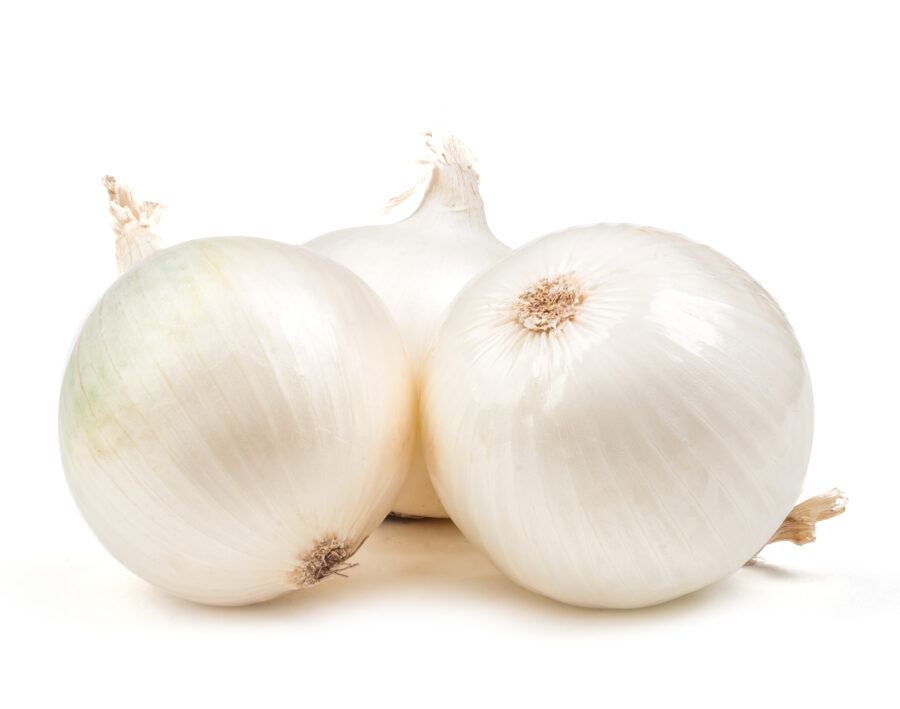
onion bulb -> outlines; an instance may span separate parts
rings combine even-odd
[[[363,279],[383,300],[396,319],[410,357],[411,365],[418,382],[427,349],[450,302],[470,279],[508,254],[510,249],[495,238],[487,226],[484,207],[478,188],[479,176],[472,166],[475,158],[462,142],[452,136],[437,142],[428,132],[425,143],[433,154],[429,183],[420,205],[410,217],[395,224],[351,228],[329,233],[312,240],[306,246],[346,266]],[[417,444],[407,478],[392,506],[393,512],[408,516],[447,517],[435,493],[428,475],[421,447]],[[393,205],[407,198],[415,190],[411,190],[388,203]]]
[[[386,515],[410,459],[415,432],[415,386],[400,336],[388,311],[372,291],[347,269],[297,246],[250,238],[215,238],[192,241],[153,253],[157,241],[138,215],[147,205],[127,204],[126,193],[111,183],[111,197],[119,210],[120,266],[125,270],[92,311],[78,336],[62,384],[59,425],[63,463],[70,487],[85,518],[108,550],[138,576],[178,596],[207,604],[235,605],[262,601],[343,571],[357,548]]]
[[[742,567],[773,536],[802,489],[813,433],[813,399],[802,351],[783,312],[769,294],[739,267],[713,250],[671,233],[628,225],[596,225],[553,233],[520,249],[469,284],[450,309],[426,365],[420,403],[428,465],[437,490],[453,521],[510,577],[523,586],[563,602],[588,607],[633,608],[659,603],[701,588]]]

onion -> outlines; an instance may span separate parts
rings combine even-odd
[[[261,601],[342,572],[361,543],[388,512],[409,461],[415,433],[415,387],[401,339],[387,309],[363,282],[343,267],[302,248],[259,239],[219,238],[192,241],[152,253],[157,240],[139,215],[158,212],[109,181],[119,236],[119,264],[125,271],[102,298],[82,328],[63,379],[59,423],[62,457],[70,488],[87,521],[112,554],[140,577],[178,596],[205,603],[231,605]]]
[[[471,283],[451,307],[426,365],[420,404],[428,466],[437,490],[453,521],[508,575],[523,586],[567,603],[592,607],[632,608],[663,602],[712,583],[744,565],[772,537],[801,491],[813,434],[813,399],[802,351],[785,316],[770,295],[740,268],[713,250],[671,233],[628,225],[596,225],[553,233],[520,249]]]
[[[510,249],[496,239],[487,226],[483,204],[478,188],[479,176],[472,166],[475,157],[462,142],[452,136],[436,142],[428,132],[425,142],[433,154],[430,182],[420,205],[412,216],[396,224],[351,228],[326,234],[306,244],[309,248],[346,266],[363,279],[384,301],[396,319],[405,343],[413,370],[418,381],[427,349],[434,336],[446,308],[459,291],[471,278],[509,253]],[[428,475],[421,447],[417,445],[406,481],[392,507],[395,513],[408,516],[446,517],[446,513],[435,493]],[[413,189],[389,202],[392,206],[411,196]]]

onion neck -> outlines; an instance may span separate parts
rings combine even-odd
[[[102,181],[107,190],[110,203],[110,212],[114,218],[113,229],[116,234],[116,257],[118,269],[120,274],[142,259],[159,249],[161,242],[154,230],[159,221],[164,206],[159,203],[146,201],[140,202],[136,200],[130,188],[117,182],[112,176],[105,176]]]
[[[463,228],[487,228],[484,206],[478,187],[480,175],[469,165],[456,163],[446,164],[438,163],[433,169],[430,181],[419,206],[409,219],[426,222],[454,223]]]

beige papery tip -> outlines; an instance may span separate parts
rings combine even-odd
[[[840,489],[835,488],[825,493],[808,499],[796,505],[770,539],[765,546],[781,541],[789,541],[797,545],[803,545],[815,541],[816,523],[840,515],[845,511],[848,498]],[[754,565],[758,559],[755,555],[746,565]]]
[[[123,273],[134,264],[160,248],[161,241],[152,228],[158,224],[165,205],[157,202],[137,202],[130,188],[117,182],[114,177],[106,175],[101,182],[107,190],[110,202],[110,212],[114,219],[112,227],[116,234],[116,257],[119,274]]]
[[[433,132],[427,131],[424,137],[426,145],[434,156],[435,163],[445,165],[455,165],[472,168],[476,160],[474,153],[458,138],[449,134],[435,136]]]
[[[410,188],[388,200],[382,207],[382,214],[386,214],[416,193],[422,185],[428,181],[436,168],[442,167],[456,166],[472,170],[476,185],[478,180],[477,173],[472,169],[476,158],[474,154],[461,140],[450,134],[438,135],[431,131],[427,131],[424,135],[425,144],[431,154],[428,158],[414,161],[415,164],[422,165],[426,168],[414,184]]]

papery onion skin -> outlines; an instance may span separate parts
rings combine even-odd
[[[430,182],[419,206],[413,215],[395,224],[351,228],[324,234],[305,245],[310,248],[346,266],[363,279],[384,301],[396,319],[408,351],[411,364],[418,381],[427,351],[448,305],[468,281],[507,255],[511,250],[493,235],[487,225],[483,203],[478,188],[479,176],[472,166],[473,156],[463,144],[451,136],[441,144],[430,143],[429,147],[437,154]],[[421,449],[417,443],[408,475],[391,509],[401,515],[419,517],[447,517],[431,483]]]
[[[767,541],[791,509],[802,488],[812,440],[813,406],[810,380],[801,349],[784,314],[768,293],[735,264],[711,249],[671,233],[629,225],[596,225],[550,234],[522,248],[470,284],[451,307],[426,365],[420,405],[427,461],[436,488],[453,521],[512,579],[532,590],[572,605],[630,609],[664,602],[705,586],[742,567]],[[535,330],[524,327],[518,298],[546,278],[575,283],[582,301],[555,329]]]
[[[415,386],[400,337],[389,313],[371,290],[346,269],[300,247],[252,238],[215,238],[188,242],[154,253],[127,270],[103,296],[80,332],[66,371],[61,394],[59,429],[63,462],[70,487],[88,523],[111,553],[136,574],[173,594],[206,604],[235,605],[266,600],[298,587],[302,562],[319,544],[337,544],[344,556],[351,554],[386,514],[403,477],[397,466],[410,459],[415,429]]]

